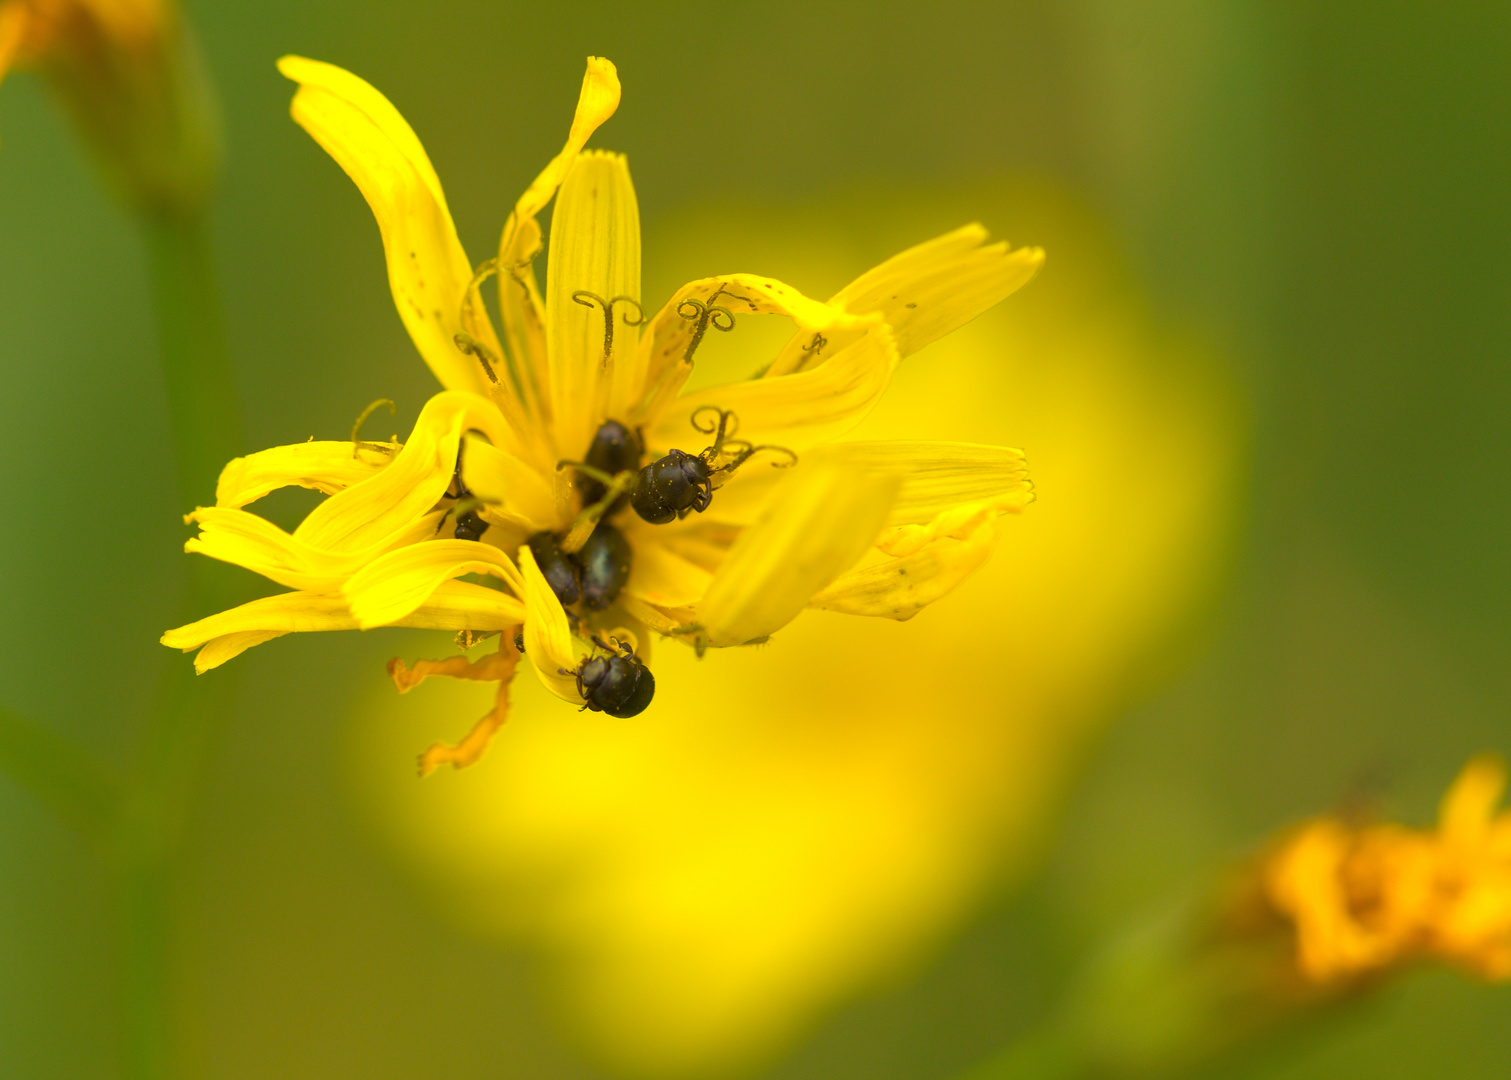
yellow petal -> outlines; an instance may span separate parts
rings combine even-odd
[[[864,328],[881,320],[875,315],[854,315],[803,295],[800,291],[774,278],[747,274],[733,274],[690,282],[677,291],[649,322],[634,358],[634,370],[625,380],[626,397],[610,401],[610,416],[634,424],[653,424],[660,413],[676,396],[692,371],[697,349],[708,332],[738,332],[739,319],[752,314],[782,314],[794,319],[800,334],[835,334],[838,330]],[[726,313],[705,321],[701,312],[721,307]]]
[[[503,230],[498,255],[500,308],[510,354],[538,409],[549,410],[550,389],[545,330],[546,320],[532,264],[541,247],[541,231],[535,219],[554,195],[593,132],[616,111],[620,98],[620,85],[614,65],[606,59],[589,56],[573,121],[565,145],[520,197]]]
[[[1379,943],[1368,936],[1351,915],[1343,882],[1342,868],[1350,842],[1349,834],[1336,822],[1323,818],[1300,829],[1268,862],[1264,870],[1266,894],[1276,909],[1292,918],[1296,932],[1297,961],[1304,974],[1315,981],[1324,981],[1367,968],[1381,958]]]
[[[1034,247],[1010,250],[1006,242],[986,245],[987,231],[974,223],[904,251],[871,270],[837,293],[828,303],[855,314],[879,313],[893,330],[900,357],[907,356],[992,307],[1030,280],[1045,260],[1043,250]],[[839,330],[817,349],[812,335],[800,332],[791,339],[768,370],[767,378],[821,365],[857,336],[854,331]]]
[[[506,443],[508,435],[492,402],[472,394],[447,391],[435,395],[425,404],[406,443],[388,466],[366,480],[344,490],[316,506],[295,531],[294,536],[310,546],[330,551],[352,551],[371,547],[430,512],[450,485],[456,465],[459,442],[463,431],[477,428],[496,443]]]
[[[286,631],[263,630],[233,633],[213,639],[204,645],[194,658],[193,664],[197,674],[202,674],[223,664],[255,646],[285,635]]]
[[[1035,498],[1023,452],[1013,448],[963,443],[888,441],[847,442],[831,449],[858,466],[903,472],[904,480],[888,522],[889,527],[929,523],[946,510],[959,505],[988,502],[1001,511],[1017,511]]]
[[[858,560],[883,526],[902,479],[894,473],[860,470],[842,460],[820,454],[794,470],[777,492],[765,515],[741,535],[713,579],[698,609],[697,620],[710,646],[737,645],[766,637],[786,624],[806,606],[810,598]]]
[[[165,633],[160,640],[166,646],[188,651],[205,646],[196,660],[196,669],[202,672],[220,664],[255,644],[286,633],[356,629],[358,625],[343,596],[297,591],[255,600]],[[466,582],[447,581],[437,588],[423,605],[398,621],[396,625],[434,629],[489,631],[519,625],[524,619],[524,607],[518,599],[500,591]]]
[[[462,458],[462,479],[468,490],[485,503],[488,513],[519,524],[532,533],[556,527],[556,504],[553,489],[541,474],[513,455],[480,439],[467,439]]]
[[[629,358],[635,356],[643,314],[640,308],[640,230],[638,206],[625,157],[595,150],[578,156],[562,185],[553,214],[548,265],[547,314],[553,421],[559,453],[574,460],[585,453],[599,421],[608,414],[610,388],[630,377]]]
[[[295,56],[285,56],[277,62],[280,72],[300,85],[291,105],[292,117],[328,152],[356,183],[377,219],[384,246],[391,288],[399,314],[426,363],[445,387],[487,394],[488,381],[478,361],[457,349],[456,334],[466,332],[498,352],[498,342],[487,322],[463,325],[461,311],[474,271],[460,244],[437,177],[418,138],[396,108],[367,82],[336,66]]]
[[[709,571],[694,564],[662,543],[631,542],[635,555],[629,578],[624,587],[626,592],[649,603],[664,607],[682,607],[694,604],[704,596],[712,577]]]
[[[333,494],[370,477],[389,463],[396,449],[377,449],[381,444],[364,444],[355,450],[352,441],[311,441],[303,443],[272,448],[232,460],[222,469],[216,489],[216,506],[230,508],[242,507],[282,487],[298,486]]]
[[[442,582],[470,573],[483,573],[499,578],[518,594],[523,593],[523,583],[513,563],[505,553],[492,545],[471,540],[444,539],[427,541],[391,551],[371,561],[345,583],[343,592],[360,627],[364,629],[393,623],[420,607]]]
[[[709,437],[698,434],[690,423],[694,411],[710,406],[732,411],[738,417],[738,437],[756,444],[775,444],[802,455],[806,449],[844,434],[862,420],[886,390],[898,359],[889,329],[876,323],[861,337],[817,369],[770,379],[759,379],[698,391],[677,399],[646,434],[650,446],[657,449],[674,447],[692,452],[700,450]],[[758,458],[743,468],[756,469]]]
[[[812,607],[844,613],[906,620],[958,586],[988,559],[997,540],[996,514],[989,505],[977,505],[963,521],[958,518],[959,511],[948,511],[933,531],[921,526],[908,527],[937,533],[923,543],[913,546],[899,557],[883,557],[881,561],[844,573],[809,601]]]
[[[344,551],[333,551],[314,547],[256,515],[240,509],[209,507],[196,509],[188,518],[200,525],[200,533],[186,542],[184,550],[241,566],[291,588],[322,592],[338,591],[349,576],[391,548],[417,543],[432,537],[440,519],[439,513],[415,520],[366,547]]]
[[[515,213],[522,218],[533,218],[546,206],[566,176],[591,135],[614,114],[620,102],[621,88],[615,66],[607,59],[589,56],[568,138],[561,152],[546,166],[516,203]]]
[[[525,609],[524,637],[527,655],[543,684],[556,696],[580,705],[584,700],[577,692],[575,674],[562,675],[562,671],[574,672],[579,664],[573,648],[571,632],[564,609],[541,573],[528,546],[519,548],[519,568],[523,577]]]
[[[1445,842],[1460,847],[1470,847],[1482,842],[1488,834],[1492,819],[1505,791],[1507,780],[1506,767],[1498,757],[1486,754],[1472,759],[1464,768],[1445,795],[1440,805],[1439,828]]]

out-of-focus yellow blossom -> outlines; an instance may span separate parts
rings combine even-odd
[[[1021,440],[1031,453],[1040,500],[1000,540],[1001,551],[963,588],[905,624],[811,612],[758,650],[660,651],[656,706],[629,724],[592,714],[556,715],[538,688],[522,686],[507,747],[470,772],[421,792],[393,762],[417,731],[442,734],[455,711],[477,706],[476,691],[453,683],[427,686],[406,698],[362,700],[351,729],[363,787],[439,902],[480,932],[540,950],[570,1012],[613,1066],[649,1074],[728,1075],[755,1066],[844,999],[915,969],[995,889],[1021,872],[1068,772],[1112,710],[1166,669],[1170,636],[1207,592],[1224,549],[1245,429],[1231,377],[1209,348],[1156,325],[1123,275],[1111,245],[1077,204],[1045,188],[995,183],[960,192],[849,193],[808,209],[752,206],[743,200],[678,210],[654,231],[646,265],[667,282],[710,262],[782,265],[821,295],[860,266],[969,212],[1023,223],[1057,255],[1034,286],[899,367],[892,390],[853,436]],[[704,347],[710,384],[759,361],[762,341],[727,334]]]
[[[1506,786],[1506,768],[1497,758],[1479,757],[1468,764],[1442,800],[1437,830],[1415,830],[1392,824],[1355,827],[1335,818],[1319,818],[1300,827],[1269,858],[1265,875],[1267,894],[1273,906],[1295,924],[1298,965],[1307,977],[1319,982],[1354,980],[1422,957],[1450,961],[1493,981],[1511,978],[1511,811],[1496,812]]]
[[[83,134],[118,187],[134,204],[160,214],[198,210],[208,192],[218,161],[218,139],[212,97],[177,6],[167,0],[0,0],[0,81],[12,67],[32,68],[43,74],[68,107]]]
[[[624,157],[583,147],[619,104],[620,86],[613,64],[592,57],[566,144],[517,203],[504,229],[498,257],[475,270],[460,246],[435,173],[413,131],[389,102],[367,83],[332,65],[288,56],[279,68],[299,85],[292,114],[354,179],[379,219],[395,302],[418,349],[446,389],[428,402],[404,446],[311,441],[235,460],[222,474],[215,505],[192,513],[201,530],[187,549],[244,566],[293,589],[169,632],[163,643],[198,653],[201,672],[285,632],[404,625],[501,634],[498,654],[473,662],[457,657],[391,669],[402,691],[433,675],[500,683],[495,705],[459,747],[432,747],[421,767],[471,764],[506,716],[508,686],[518,658],[511,628],[522,624],[525,655],[548,690],[573,704],[598,704],[581,681],[584,658],[618,638],[646,655],[652,630],[705,648],[761,643],[807,607],[905,620],[956,587],[983,563],[997,539],[996,520],[1032,499],[1021,451],[954,440],[835,442],[877,406],[902,358],[971,320],[1030,280],[1044,253],[987,243],[984,229],[969,225],[904,250],[820,303],[767,275],[729,274],[684,284],[654,316],[640,306],[640,215]],[[573,480],[606,420],[642,434],[647,461],[684,449],[703,456],[717,494],[698,513],[655,525],[612,499],[582,496]],[[532,537],[552,536],[572,553],[615,514],[610,531],[627,546],[622,594],[604,610],[566,611],[532,553]],[[763,313],[789,316],[785,337],[731,384],[685,390],[705,338],[741,337]],[[330,495],[289,535],[243,507],[285,484],[313,487]],[[536,217],[554,196],[546,292],[540,296],[531,264],[543,246]],[[497,271],[503,334],[496,333],[476,287]],[[763,448],[790,470],[742,463]],[[469,573],[492,576],[502,590],[458,580]],[[641,467],[639,457],[613,481],[628,485]]]

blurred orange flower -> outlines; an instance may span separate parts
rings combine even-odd
[[[1295,924],[1298,962],[1304,974],[1317,982],[1344,980],[1393,967],[1413,958],[1434,958],[1451,961],[1494,981],[1511,978],[1511,811],[1496,812],[1508,780],[1503,762],[1487,756],[1471,760],[1443,798],[1437,830],[1415,830],[1392,824],[1355,828],[1333,817],[1320,818],[1298,828],[1270,858],[1265,875],[1269,901]]]

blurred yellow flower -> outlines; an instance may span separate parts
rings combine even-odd
[[[1468,764],[1443,798],[1436,831],[1415,830],[1391,824],[1354,827],[1334,818],[1319,818],[1299,828],[1269,857],[1265,884],[1271,904],[1295,924],[1298,966],[1307,977],[1319,982],[1355,979],[1424,957],[1448,960],[1495,981],[1511,978],[1511,810],[1495,813],[1506,787],[1506,768],[1497,758],[1479,757]]]
[[[984,562],[997,538],[995,519],[1032,499],[1020,451],[953,441],[832,442],[875,408],[902,358],[970,320],[1024,284],[1042,264],[1042,251],[987,243],[984,229],[969,225],[899,253],[821,303],[768,276],[730,273],[681,286],[652,318],[640,307],[640,217],[624,157],[582,147],[619,104],[619,78],[610,62],[591,58],[567,144],[518,201],[504,229],[498,256],[474,270],[460,247],[436,177],[414,133],[390,103],[365,82],[334,66],[287,56],[279,68],[300,84],[292,114],[354,178],[379,219],[395,301],[414,342],[446,389],[427,403],[405,445],[309,442],[232,461],[221,477],[216,504],[189,515],[202,529],[187,549],[247,567],[293,589],[169,632],[163,643],[199,652],[200,671],[288,631],[411,625],[500,634],[499,653],[472,663],[458,657],[390,668],[402,691],[433,675],[501,683],[495,704],[459,747],[433,746],[421,766],[471,764],[507,714],[507,689],[518,659],[512,626],[539,678],[559,698],[625,717],[650,701],[649,630],[705,648],[761,643],[807,607],[905,620],[954,588]],[[796,325],[753,378],[685,392],[700,347],[760,314],[786,314]],[[242,507],[282,485],[312,486],[331,495],[289,535]],[[554,195],[546,294],[540,297],[531,266],[542,244],[536,217]],[[502,337],[476,295],[478,283],[499,273]],[[507,592],[457,580],[468,573],[494,576]],[[759,453],[790,471],[745,464]]]
[[[0,7],[0,77],[14,61],[26,65],[48,55],[66,50],[84,51],[109,47],[142,51],[148,49],[161,33],[166,14],[163,0],[6,0]]]
[[[34,68],[42,73],[67,106],[89,144],[121,191],[139,206],[160,214],[198,210],[207,194],[218,159],[218,139],[212,98],[176,4],[165,0],[0,0],[0,81],[12,67]]]
[[[964,588],[906,623],[809,613],[757,650],[661,651],[657,706],[629,725],[589,714],[551,719],[545,694],[521,686],[508,746],[469,773],[422,791],[392,764],[420,730],[442,734],[455,711],[478,706],[473,689],[440,683],[406,699],[370,697],[353,712],[353,748],[363,792],[440,902],[477,931],[538,950],[570,1013],[614,1067],[649,1074],[727,1074],[757,1066],[841,1000],[913,970],[996,888],[1021,872],[1068,772],[1111,712],[1169,667],[1169,639],[1205,594],[1221,558],[1245,433],[1231,378],[1209,349],[1154,323],[1124,276],[1113,247],[1079,205],[1044,187],[994,184],[956,192],[846,193],[807,209],[731,201],[681,208],[648,234],[647,271],[669,285],[710,262],[787,266],[819,295],[844,283],[848,271],[970,212],[1021,222],[1057,254],[1035,285],[899,367],[890,393],[854,432],[854,438],[956,438],[983,444],[1020,437],[1032,453],[1040,501],[1001,537],[1002,551]],[[768,344],[757,329],[705,343],[700,376],[709,386],[752,368]]]

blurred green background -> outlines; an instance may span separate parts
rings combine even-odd
[[[392,309],[371,217],[347,180],[286,116],[291,88],[271,62],[291,50],[344,65],[383,89],[419,132],[442,178],[464,245],[478,259],[492,247],[507,207],[560,143],[587,53],[613,58],[626,85],[625,106],[595,142],[630,154],[653,262],[658,228],[685,228],[686,208],[713,204],[817,206],[864,186],[874,203],[1029,179],[1078,199],[1103,220],[1155,314],[1215,345],[1246,395],[1253,433],[1240,536],[1229,576],[1196,625],[1156,666],[1169,676],[1117,719],[1077,780],[1035,880],[996,899],[912,972],[821,1015],[762,1072],[770,1077],[952,1077],[1030,1026],[1097,940],[1277,828],[1367,787],[1407,821],[1424,821],[1459,764],[1480,748],[1508,752],[1511,409],[1511,14],[1504,4],[1149,3],[581,5],[330,2],[190,5],[224,108],[228,157],[214,226],[250,449],[341,434],[368,400],[397,398],[401,433],[433,387]],[[547,995],[529,949],[504,947],[458,927],[394,854],[351,785],[349,715],[397,644],[352,634],[293,638],[245,658],[242,694],[198,816],[198,862],[184,887],[183,1028],[202,1075],[224,1077],[592,1077],[609,1074]],[[0,394],[5,520],[0,529],[0,700],[115,761],[128,757],[160,673],[160,631],[178,622],[186,559],[139,239],[37,81],[17,76],[0,88]],[[113,1075],[112,914],[104,875],[80,840],[0,779],[0,1073],[29,1078]],[[1511,992],[1436,972],[1402,982],[1357,1015],[1222,1074],[1260,1077],[1493,1076],[1511,1051]],[[988,216],[995,234],[1046,246],[1056,273],[1055,236]]]

